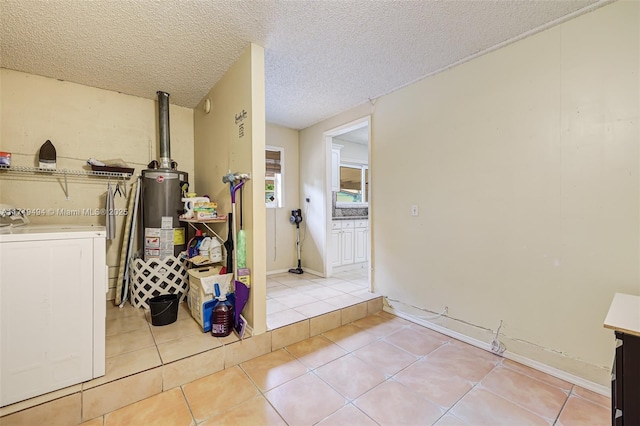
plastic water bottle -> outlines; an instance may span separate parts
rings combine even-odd
[[[212,311],[211,318],[211,335],[217,337],[226,337],[231,333],[234,323],[234,310],[233,306],[226,298],[226,294],[220,294],[220,290],[217,282],[214,287],[217,302]]]

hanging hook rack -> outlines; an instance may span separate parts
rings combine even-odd
[[[124,198],[127,199],[127,193],[126,182],[123,176],[120,177],[120,178],[122,181],[122,189]]]

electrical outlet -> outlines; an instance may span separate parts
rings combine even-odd
[[[411,216],[418,216],[419,212],[418,206],[416,205],[412,205],[411,208]]]

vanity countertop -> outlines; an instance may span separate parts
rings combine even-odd
[[[368,216],[348,216],[344,217],[333,217],[332,220],[367,220],[368,218]]]
[[[616,293],[611,304],[604,322],[604,327],[624,333],[640,336],[640,296]]]

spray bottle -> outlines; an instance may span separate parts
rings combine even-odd
[[[196,230],[194,237],[188,242],[187,247],[187,258],[191,258],[199,254],[199,248],[202,242],[205,237],[201,230]]]

